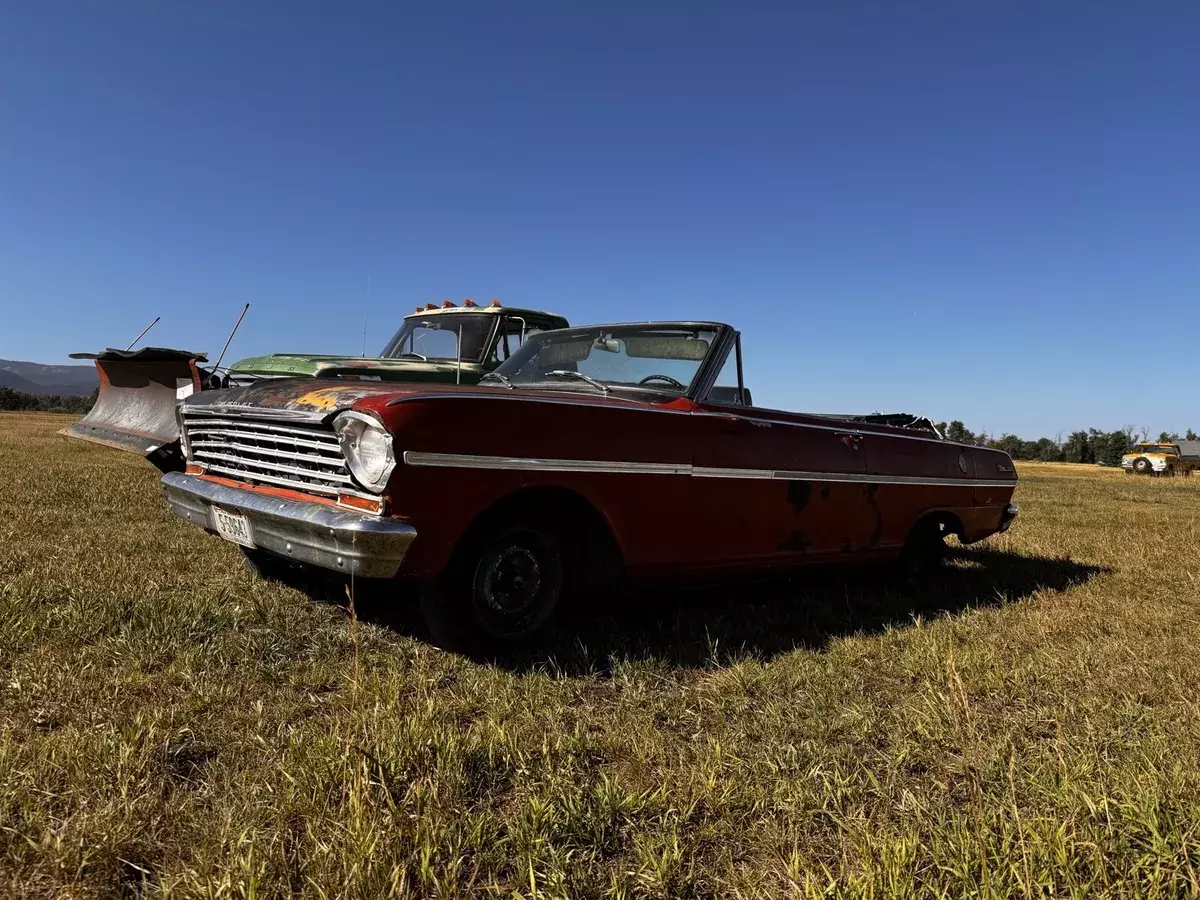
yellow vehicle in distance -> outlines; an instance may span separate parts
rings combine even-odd
[[[1127,474],[1139,474],[1172,476],[1176,475],[1191,476],[1193,471],[1200,469],[1200,441],[1177,441],[1175,442],[1146,442],[1140,443],[1122,457],[1121,465]]]

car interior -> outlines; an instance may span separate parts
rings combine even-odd
[[[710,389],[708,398],[710,402],[728,405],[742,405],[738,387],[734,386],[715,386]],[[750,389],[744,388],[745,402],[746,407],[753,406]]]

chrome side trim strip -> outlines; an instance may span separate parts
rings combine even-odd
[[[693,477],[767,479],[793,481],[818,481],[836,483],[888,484],[960,487],[964,486],[991,487],[1015,486],[1017,481],[987,481],[969,478],[953,479],[925,476],[900,476],[862,473],[777,470],[736,469],[701,467],[693,467]]]
[[[770,480],[777,476],[776,471],[765,469],[749,469],[726,467],[699,467],[693,466],[690,474],[695,477],[741,479]]]
[[[406,464],[414,466],[539,471],[625,474],[686,475],[691,473],[692,465],[685,463],[646,463],[634,462],[482,456],[459,454],[430,453],[415,451],[405,451],[403,457]]]
[[[891,484],[918,486],[971,487],[1016,487],[1017,481],[990,481],[970,478],[948,479],[938,477],[877,475],[864,473],[799,471],[764,469],[695,466],[685,463],[667,463],[502,457],[410,451],[405,451],[402,458],[407,465],[419,467],[471,468],[478,469],[621,474],[684,475],[693,477],[756,480],[815,481],[838,483]]]

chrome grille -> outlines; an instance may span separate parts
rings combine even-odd
[[[333,495],[342,490],[355,490],[338,440],[331,426],[290,422],[286,424],[268,420],[224,415],[202,415],[184,412],[183,430],[190,461],[203,466],[209,472],[249,482],[290,488],[306,492]]]

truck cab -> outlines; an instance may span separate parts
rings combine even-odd
[[[474,384],[508,358],[527,337],[548,330],[569,327],[568,320],[559,315],[537,310],[502,306],[497,300],[483,307],[468,299],[460,306],[449,301],[415,308],[375,358],[304,353],[278,353],[239,360],[228,368],[230,381],[268,377],[334,377],[364,380]]]

